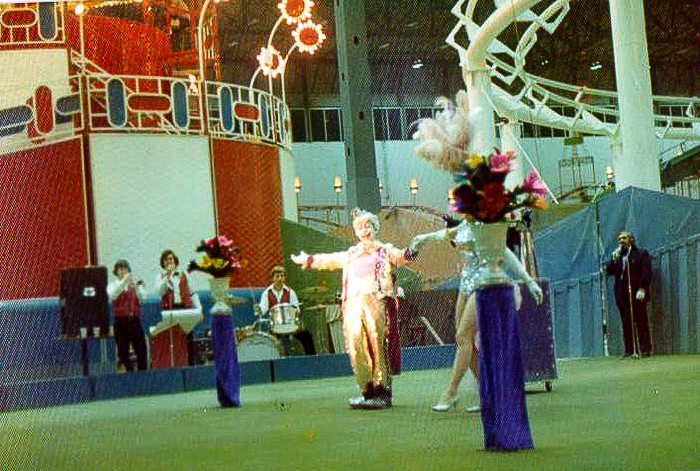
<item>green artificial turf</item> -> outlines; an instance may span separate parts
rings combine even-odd
[[[608,358],[562,361],[558,363],[559,378],[549,394],[538,384],[528,384],[527,404],[536,449],[513,453],[484,452],[480,416],[463,412],[465,404],[444,414],[430,411],[448,376],[448,370],[406,372],[394,379],[394,408],[381,411],[349,410],[345,399],[357,394],[352,377],[246,386],[242,391],[242,409],[218,409],[214,390],[181,394],[109,401],[0,414],[0,470],[32,470],[145,470],[363,470],[538,470],[700,470],[700,355],[684,355],[635,360]]]

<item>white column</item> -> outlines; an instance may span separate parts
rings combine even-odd
[[[490,88],[491,84],[488,70],[484,69],[474,70],[469,70],[463,67],[463,78],[466,84],[469,108],[469,117],[472,128],[472,136],[471,151],[481,155],[490,155],[497,142],[492,108],[487,98],[490,93]]]
[[[643,0],[609,0],[614,51],[616,77],[620,116],[620,141],[622,146],[620,158],[613,158],[617,192],[628,186],[635,186],[656,191],[660,191],[660,178],[658,164],[658,144],[655,137],[649,64],[644,17]]]
[[[501,152],[512,151],[518,155],[511,163],[511,172],[506,176],[505,185],[506,188],[512,190],[516,186],[522,183],[525,178],[526,168],[525,158],[518,154],[518,142],[521,135],[521,125],[518,121],[510,121],[500,124],[501,148]]]
[[[618,185],[618,179],[616,169],[619,168],[623,159],[622,146],[620,139],[619,133],[612,137],[611,141],[609,145],[611,153],[613,166],[614,176],[614,181],[617,191],[619,191]]]

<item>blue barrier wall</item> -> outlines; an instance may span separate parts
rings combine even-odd
[[[0,412],[102,400],[202,390],[212,390],[212,397],[215,397],[215,373],[213,365],[195,367],[140,371],[129,373],[32,381],[0,384]],[[241,363],[242,386],[280,381],[328,378],[353,375],[347,354],[326,354],[314,356],[301,356]],[[450,367],[454,354],[454,345],[403,348],[402,353],[403,370],[407,371]]]
[[[58,297],[0,301],[0,384],[25,381],[72,377],[81,374],[82,370],[80,341],[61,339],[60,305]],[[90,369],[95,374],[116,372],[115,348],[113,339],[107,338],[103,343],[97,339],[88,341]],[[229,291],[233,295],[252,300],[245,304],[237,304],[232,307],[234,323],[237,328],[252,324],[255,320],[252,299],[258,300],[264,288],[234,288]],[[148,328],[159,323],[162,319],[159,299],[154,295],[149,295],[142,305],[142,324],[144,331],[148,333]],[[210,327],[210,311],[213,301],[208,291],[198,292],[202,304],[204,319],[193,331],[195,338],[204,336]]]

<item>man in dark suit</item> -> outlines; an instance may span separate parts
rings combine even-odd
[[[638,354],[645,358],[651,355],[652,348],[647,313],[647,304],[650,298],[650,286],[652,273],[650,256],[647,250],[639,248],[635,245],[634,237],[630,232],[624,231],[618,235],[619,246],[613,253],[605,268],[607,275],[613,275],[615,280],[614,288],[616,304],[620,315],[623,329],[624,350],[623,357],[627,357]]]

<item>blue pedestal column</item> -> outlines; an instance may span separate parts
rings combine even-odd
[[[240,389],[241,381],[240,370],[234,336],[233,320],[231,315],[219,315],[211,315],[212,343],[212,348],[216,374],[216,385],[218,401],[221,407],[240,407]]]
[[[513,286],[509,284],[500,284],[477,288],[476,295],[477,320],[480,338],[479,358],[481,413],[484,435],[485,449],[491,451],[528,449],[534,447],[529,424],[525,400],[524,379],[519,330],[518,317],[515,307]]]

